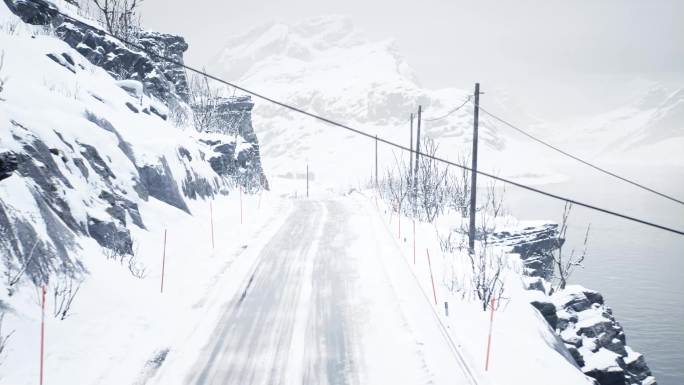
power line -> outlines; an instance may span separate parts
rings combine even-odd
[[[466,105],[471,99],[471,96],[468,96],[464,102],[460,105],[447,113],[446,114],[439,117],[427,119],[424,118],[423,121],[428,122],[430,122],[440,120],[445,118],[456,112]]]
[[[624,177],[618,175],[612,172],[591,163],[571,154],[540,139],[519,128],[507,121],[491,113],[480,106],[480,108],[484,113],[529,138],[543,145],[592,168],[613,177],[633,185],[637,187],[677,203],[684,205],[684,201],[678,199],[664,193],[660,192]]]
[[[245,88],[189,66],[166,56],[153,52],[142,46],[104,30],[98,29],[57,10],[57,13],[68,19],[92,29],[96,29],[100,32],[153,56],[215,81],[235,88],[258,98],[329,124],[386,144],[425,157],[456,167],[469,171],[473,171],[469,167],[455,163],[439,157],[412,150],[404,146],[362,131],[313,113],[266,96],[262,94]],[[559,200],[594,210],[673,233],[684,236],[684,231],[678,230],[616,212],[551,193],[478,170],[478,174],[530,191]]]

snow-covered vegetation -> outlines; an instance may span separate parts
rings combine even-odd
[[[624,332],[599,293],[577,286],[567,286],[574,269],[579,268],[587,255],[588,227],[584,241],[584,250],[563,250],[572,206],[567,203],[558,224],[521,222],[507,214],[505,207],[505,190],[490,182],[488,188],[478,189],[475,248],[470,251],[468,239],[469,217],[459,202],[470,202],[470,191],[464,185],[467,173],[460,169],[450,169],[425,156],[415,169],[409,169],[405,160],[399,158],[376,186],[372,183],[369,194],[378,196],[382,201],[381,209],[403,247],[406,260],[411,261],[424,290],[434,296],[435,311],[441,312],[444,305],[444,322],[451,323],[453,337],[468,346],[467,352],[482,351],[487,311],[497,318],[497,327],[508,331],[495,333],[496,365],[490,370],[496,384],[507,381],[544,384],[553,375],[555,383],[592,383],[591,377],[601,384],[623,383],[636,384],[651,384],[655,382],[643,357],[627,346]],[[541,334],[547,345],[528,350],[522,355],[510,347],[524,344],[517,339],[535,340]],[[556,356],[559,360],[544,364],[549,373],[541,373],[539,368],[533,368],[527,361],[538,359],[536,353],[548,358]],[[429,140],[424,153],[434,156],[435,146]],[[432,251],[432,265],[424,266],[423,248],[428,257]],[[524,319],[539,310],[538,317],[519,324]],[[464,322],[470,326],[468,334],[458,327]],[[574,366],[589,377],[582,378],[580,371],[570,376]],[[570,372],[561,379],[555,377],[564,370]],[[510,329],[501,322],[516,324],[515,330]],[[459,318],[450,318],[447,312],[455,312]],[[435,286],[434,280],[440,277],[441,282]],[[530,370],[536,370],[534,377],[529,375]]]

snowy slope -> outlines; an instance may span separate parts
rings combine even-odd
[[[0,100],[0,149],[14,153],[18,160],[18,170],[0,182],[0,270],[3,283],[0,293],[1,337],[11,334],[0,358],[0,384],[19,385],[37,383],[41,287],[47,291],[45,364],[46,384],[136,383],[153,365],[145,362],[162,357],[172,340],[190,329],[207,309],[197,303],[242,250],[239,246],[254,237],[255,229],[263,230],[263,221],[254,220],[236,230],[241,213],[237,194],[231,194],[235,181],[213,169],[210,160],[224,156],[214,151],[216,143],[233,148],[235,158],[251,146],[238,136],[196,132],[193,127],[176,126],[167,119],[168,109],[164,101],[143,93],[143,84],[133,80],[117,80],[54,35],[52,28],[25,24],[2,3],[0,7],[0,49],[4,56],[0,78],[6,79]],[[174,296],[167,299],[159,295],[163,242],[168,230],[167,276],[171,281],[164,290]],[[217,252],[212,253],[209,228],[212,223],[222,235],[215,240]],[[245,212],[262,205],[255,197],[245,196]],[[268,198],[263,198],[264,221],[278,222],[270,213]],[[63,306],[69,286],[77,293],[68,311]],[[207,199],[213,199],[215,214],[210,219],[211,207]]]
[[[452,88],[433,90],[423,88],[409,64],[403,59],[394,40],[371,41],[355,28],[349,18],[341,16],[311,18],[294,25],[275,23],[264,25],[242,35],[230,38],[208,68],[238,84],[299,107],[408,146],[409,142],[409,114],[422,105],[425,119],[442,116],[462,103],[473,91]],[[332,185],[354,185],[367,181],[373,168],[374,148],[372,141],[262,102],[255,107],[255,123],[263,145],[262,155],[273,175],[294,177],[304,173],[305,163],[309,163],[317,182]],[[549,170],[537,162],[519,162],[502,167],[502,159],[508,156],[526,157],[527,152],[517,138],[486,119],[482,119],[480,127],[481,161],[485,168],[509,175],[532,174],[550,174]],[[471,144],[472,120],[472,106],[468,105],[445,119],[423,123],[422,135],[439,140],[441,156],[456,160],[459,153],[468,153]],[[518,109],[509,97],[483,99],[483,105],[527,124],[534,120]],[[380,145],[379,167],[395,163],[392,150]]]
[[[632,102],[624,106],[590,117],[548,124],[541,133],[556,143],[562,143],[563,147],[578,154],[599,159],[605,162],[628,163],[645,163],[683,165],[684,159],[680,152],[684,144],[684,89],[673,89],[657,84],[647,89]]]

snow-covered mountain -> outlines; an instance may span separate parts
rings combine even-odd
[[[684,88],[674,89],[656,84],[642,92],[635,100],[624,106],[587,118],[578,119],[549,125],[544,132],[552,136],[555,143],[560,143],[579,154],[617,163],[650,163],[683,165],[684,161],[681,151],[684,146]]]
[[[440,146],[439,155],[456,160],[458,154],[470,152],[472,125],[472,104],[443,119],[431,122],[427,119],[442,116],[464,102],[473,91],[450,88],[434,90],[422,87],[414,71],[401,55],[395,40],[371,41],[344,16],[328,16],[309,19],[293,25],[274,23],[264,25],[238,36],[231,37],[209,66],[215,72],[246,87],[292,105],[409,146],[409,115],[422,105],[424,118],[422,135],[436,139]],[[262,153],[268,171],[277,176],[292,176],[304,173],[305,163],[309,163],[313,173],[322,180],[333,169],[338,184],[341,176],[350,185],[369,180],[374,157],[372,141],[258,100],[255,109],[255,125],[262,140]],[[527,170],[525,166],[509,165],[506,170],[501,170],[501,153],[523,154],[516,140],[489,119],[482,119],[479,136],[483,147],[481,160],[486,167],[511,175]],[[482,104],[526,124],[534,120],[521,111],[508,97],[500,96],[487,98]],[[393,164],[395,160],[391,150],[381,145],[379,150],[381,166]]]

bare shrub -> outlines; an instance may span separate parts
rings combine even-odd
[[[191,75],[188,81],[190,103],[192,110],[192,117],[195,128],[199,131],[207,131],[217,125],[219,120],[218,106],[220,93],[218,89],[211,86],[206,76],[198,75]]]
[[[186,127],[190,121],[190,117],[192,116],[192,110],[182,103],[171,103],[169,106],[169,120],[175,127],[182,128]]]
[[[14,331],[12,331],[4,336],[2,330],[5,313],[3,312],[4,313],[0,313],[0,364],[2,361],[2,355],[7,346],[7,343],[10,337],[13,335]]]
[[[0,101],[4,101],[6,100],[2,98],[2,93],[4,89],[7,79],[7,78],[3,76],[2,69],[3,71],[5,53],[4,50],[0,52]]]
[[[138,261],[136,256],[138,253],[138,244],[133,240],[133,254],[128,254],[120,251],[120,250],[104,247],[102,249],[102,253],[107,259],[119,262],[121,266],[126,266],[129,271],[135,278],[142,279],[146,277],[147,273],[147,268],[143,264]]]
[[[69,315],[74,300],[79,292],[82,281],[77,279],[72,276],[64,274],[61,281],[54,286],[53,291],[53,316],[61,320],[65,320]]]
[[[480,215],[480,223],[476,231],[480,237],[485,239],[496,230],[497,223],[498,219],[504,215],[505,211],[503,203],[505,194],[505,185],[499,193],[496,179],[487,183],[485,198],[484,202],[477,211]]]
[[[8,288],[8,296],[12,296],[14,293],[14,287],[20,280],[23,275],[26,271],[33,258],[35,249],[38,244],[37,238],[28,255],[23,258],[20,266],[14,271],[13,265],[9,262],[5,273],[6,281]]]
[[[129,41],[134,40],[140,29],[140,18],[138,14],[138,9],[143,0],[91,0],[100,13],[100,17],[106,28],[111,34]]]
[[[420,216],[425,218],[429,222],[433,222],[437,216],[443,212],[445,206],[447,194],[447,185],[446,180],[448,172],[448,168],[442,165],[435,158],[439,146],[430,138],[424,139],[424,148],[422,152],[426,155],[419,158],[419,170],[417,176],[418,184],[416,187],[418,197],[416,201],[417,208],[420,212]]]
[[[482,305],[483,311],[486,311],[492,300],[500,301],[504,292],[504,282],[501,275],[505,267],[505,257],[503,252],[494,250],[484,240],[476,252],[468,253],[470,260],[472,272],[472,279],[473,289],[477,297]]]
[[[127,255],[116,248],[114,248],[102,247],[102,251],[103,255],[108,259],[106,260],[112,260],[119,261],[122,265],[124,260],[125,256]]]
[[[7,20],[1,23],[0,24],[0,31],[4,32],[6,35],[10,36],[14,36],[18,34],[19,20],[15,19],[13,20]]]
[[[470,204],[470,199],[471,181],[470,183],[471,172],[464,168],[459,168],[456,170],[451,169],[447,176],[447,203],[449,207],[459,212],[463,218],[469,216]],[[461,153],[457,155],[457,163],[466,166],[470,161],[470,155]]]
[[[409,195],[410,175],[408,167],[404,159],[399,159],[394,153],[395,163],[395,167],[386,171],[386,175],[382,182],[382,191],[387,199],[389,200],[390,205],[394,211],[401,213],[405,206],[406,199]]]
[[[134,253],[127,258],[127,266],[130,273],[136,278],[140,279],[144,279],[147,273],[147,269],[142,263],[138,262],[137,257],[139,249],[137,244],[134,240],[134,245],[133,247]]]
[[[569,218],[572,207],[571,203],[566,202],[563,212],[559,232],[555,240],[556,250],[551,252],[555,269],[554,280],[557,281],[557,288],[561,290],[565,288],[569,279],[576,267],[583,267],[583,262],[586,256],[590,229],[590,223],[587,227],[583,244],[583,249],[581,253],[576,254],[575,249],[572,249],[569,255],[564,255],[563,250],[569,223]]]

